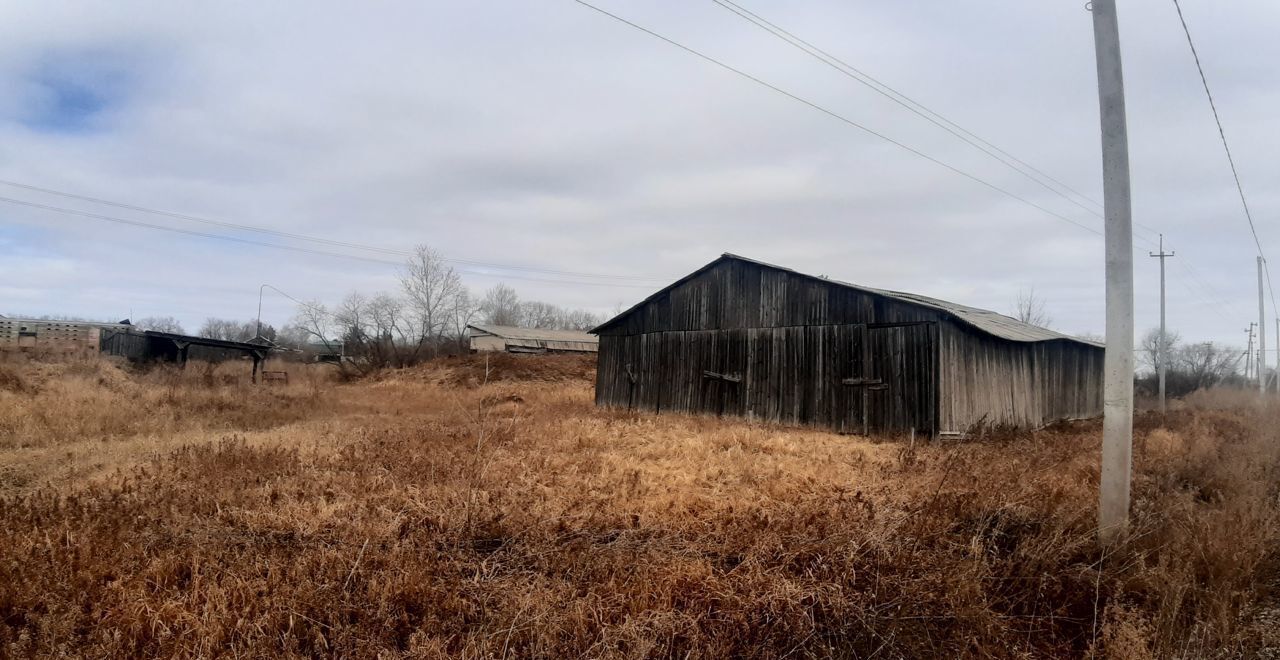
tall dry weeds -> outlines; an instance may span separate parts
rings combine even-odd
[[[277,424],[223,432],[217,424],[132,466],[86,482],[34,481],[0,500],[0,642],[9,654],[500,657],[1186,657],[1255,657],[1280,643],[1273,628],[1280,566],[1275,408],[1197,408],[1138,420],[1133,534],[1104,557],[1093,539],[1099,440],[1097,423],[1062,425],[1042,432],[959,445],[903,444],[701,417],[635,415],[594,409],[586,381],[468,381],[413,372],[319,390],[321,419],[276,419]],[[163,401],[165,382],[143,379],[130,384]],[[70,441],[58,426],[44,429],[48,443]],[[103,412],[76,408],[89,419]]]

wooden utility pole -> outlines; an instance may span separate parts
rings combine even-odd
[[[1156,357],[1158,377],[1159,407],[1162,416],[1166,411],[1166,382],[1167,360],[1166,309],[1165,259],[1175,256],[1174,252],[1167,253],[1163,252],[1163,235],[1159,234],[1159,253],[1149,253],[1150,257],[1160,258],[1160,326]]]
[[[1102,145],[1105,223],[1106,345],[1104,360],[1104,412],[1099,509],[1099,541],[1106,546],[1124,537],[1128,525],[1132,450],[1133,394],[1133,245],[1127,128],[1118,24],[1115,0],[1093,0],[1089,6],[1092,11],[1099,92]]]

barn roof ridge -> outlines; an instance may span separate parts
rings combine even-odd
[[[855,284],[836,279],[803,273],[790,268],[731,253],[725,252],[718,258],[665,286],[616,316],[588,332],[596,334],[677,286],[728,260],[736,260],[811,279],[887,297],[904,303],[921,306],[944,312],[963,323],[988,334],[1011,341],[1034,342],[1062,340],[1075,342],[1096,347],[1104,347],[1102,343],[1058,332],[1020,321],[1012,317],[992,311],[942,300],[923,295],[877,288]]]

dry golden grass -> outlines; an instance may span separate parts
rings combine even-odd
[[[1065,425],[1014,438],[957,444],[881,442],[815,431],[698,417],[636,415],[594,409],[581,358],[503,358],[489,366],[471,357],[346,385],[317,378],[271,389],[184,374],[127,375],[109,366],[67,368],[38,377],[10,368],[0,379],[0,459],[7,466],[0,498],[0,655],[547,657],[1257,657],[1280,648],[1276,608],[1280,574],[1280,452],[1274,431],[1280,412],[1226,400],[1186,406],[1160,427],[1153,416],[1138,419],[1132,537],[1104,556],[1093,543],[1099,425]]]

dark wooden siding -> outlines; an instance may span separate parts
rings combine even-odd
[[[671,411],[728,415],[794,424],[813,424],[847,432],[899,432],[911,429],[931,435],[936,427],[936,328],[934,323],[916,323],[908,326],[826,325],[716,330],[673,331],[602,336],[597,371],[597,404],[656,412]],[[848,378],[866,382],[846,384]]]
[[[824,325],[891,323],[940,320],[946,316],[939,311],[890,299],[879,295],[829,283],[820,279],[731,259],[701,273],[639,308],[616,324],[601,331],[601,335],[633,335],[652,332]]]
[[[174,362],[182,361],[182,357],[179,345],[173,339],[148,335],[138,331],[103,329],[100,338],[100,349],[104,354],[128,358],[133,361],[143,361],[152,360]],[[253,353],[245,349],[204,345],[182,342],[187,348],[186,359],[207,362],[219,362],[233,360],[253,360]]]
[[[149,345],[148,338],[142,334],[125,330],[103,329],[100,336],[100,349],[104,354],[128,358],[132,360],[141,360],[149,357]]]
[[[726,259],[694,275],[600,330],[596,403],[652,411],[676,411],[730,415],[795,424],[813,424],[847,432],[962,432],[978,421],[1036,427],[1058,418],[1095,416],[1101,412],[1102,349],[1071,341],[1017,342],[996,337],[961,322],[944,311],[748,261]],[[864,379],[861,385],[844,384],[845,379]],[[705,371],[731,378],[707,377]]]

